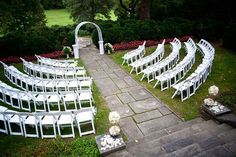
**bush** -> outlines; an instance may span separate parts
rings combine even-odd
[[[0,38],[0,58],[2,57],[13,56],[20,56],[31,55],[49,52],[57,50],[62,50],[63,46],[71,46],[74,44],[75,40],[74,33],[76,26],[76,25],[59,26],[55,25],[56,26],[49,27],[43,26],[45,27],[35,27],[31,29],[26,32],[11,32],[7,34]],[[89,35],[91,30],[88,31],[84,28],[79,31],[79,36],[85,36]]]
[[[228,106],[230,108],[236,112],[236,96],[235,98],[236,94],[236,90],[230,90],[232,91],[228,91],[223,93],[218,96],[217,96],[216,100],[224,105]]]
[[[224,34],[222,30],[225,26],[223,22],[215,20],[209,19],[203,19],[195,21],[188,20],[183,18],[176,17],[174,18],[168,18],[162,21],[154,20],[137,20],[129,19],[131,20],[108,21],[99,21],[95,22],[101,27],[105,43],[109,43],[113,44],[118,43],[130,41],[145,40],[159,40],[165,38],[169,38],[180,37],[186,35],[194,36],[199,39],[203,38],[207,40],[217,40],[221,39]],[[235,25],[228,29],[228,34],[225,35],[227,41],[230,40],[228,43],[233,42],[231,33],[229,32],[233,30],[231,29],[235,29]],[[97,32],[95,29],[92,35],[93,41],[97,46],[98,39],[97,36]]]
[[[113,22],[114,21],[99,21],[97,22],[98,24],[101,28],[103,34],[104,42],[113,44],[118,43],[130,41],[145,40],[158,40],[164,38],[170,38],[182,36],[187,34],[189,35],[193,35],[193,27],[194,23],[188,20],[183,19],[179,18],[171,18],[163,21],[145,20],[146,21],[138,20],[121,20]],[[93,41],[96,45],[98,41],[97,33],[96,29],[92,34]]]
[[[223,46],[230,49],[235,50],[236,50],[235,44],[236,28],[236,23],[232,23],[234,24],[231,24],[225,27],[224,31],[223,40]]]

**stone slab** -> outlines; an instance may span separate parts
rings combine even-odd
[[[166,154],[164,157],[192,157],[196,155],[201,152],[201,148],[196,144],[193,144],[188,146],[178,150],[171,153]]]
[[[133,109],[135,113],[140,113],[148,111],[155,109],[159,107],[161,107],[162,103],[161,105],[155,98],[149,98],[144,100],[132,102],[129,104],[132,109]]]
[[[161,106],[163,107],[158,108],[160,112],[164,115],[166,115],[172,113],[166,106]]]
[[[151,111],[139,114],[134,115],[133,117],[137,124],[138,123],[139,123],[153,119],[158,118],[162,116],[163,116],[158,110],[154,110],[152,111]]]
[[[113,81],[115,83],[119,89],[121,89],[129,87],[128,85],[123,79],[119,78],[114,78]]]
[[[185,138],[183,139],[182,139],[169,143],[162,145],[162,148],[168,153],[172,152],[187,146],[193,144],[194,142],[192,138]]]
[[[95,79],[107,78],[109,76],[102,70],[94,72],[93,73],[92,71],[91,76]]]
[[[103,96],[107,96],[112,95],[119,93],[120,93],[120,91],[114,83],[110,78],[104,78],[100,79],[94,79],[94,80],[100,91]]]
[[[124,77],[124,81],[130,86],[137,86],[138,84],[132,77],[128,76],[129,77]]]
[[[119,106],[115,106],[109,109],[113,110],[111,111],[116,111],[120,114],[121,118],[122,118],[134,115],[134,113],[129,106],[125,104],[126,105]]]
[[[236,140],[233,141],[229,143],[225,144],[225,147],[235,154],[236,154],[236,148],[235,150],[236,146]]]
[[[116,95],[113,95],[105,97],[105,100],[107,104],[111,110],[116,107],[119,106],[123,106],[123,105]]]
[[[123,78],[129,75],[125,72],[125,71],[120,68],[121,69],[114,69],[113,71],[119,78]]]
[[[231,152],[227,150],[222,146],[218,146],[216,147],[215,147],[211,149],[204,151],[203,151],[196,156],[197,157],[236,157],[234,156],[236,155]]]
[[[148,121],[138,124],[137,124],[140,129],[144,135],[147,135],[151,133],[168,127],[179,123],[180,122],[182,121],[179,118],[173,114],[168,114],[170,115],[163,116],[159,118]]]
[[[114,73],[109,73],[109,75],[108,73],[109,77],[113,79],[113,78],[117,78],[116,74]]]
[[[133,98],[134,96],[135,100],[142,100],[148,98],[153,97],[146,89],[142,88],[140,89],[135,89],[128,92],[132,95]]]
[[[135,101],[135,100],[128,92],[124,92],[124,93],[117,94],[117,95],[121,101],[125,104]]]
[[[139,85],[135,86],[127,88],[121,89],[122,92],[128,92],[132,90],[142,89],[143,87]]]
[[[140,138],[144,136],[143,135],[135,123],[131,117],[126,117],[128,118],[124,118],[120,120],[120,123],[119,123],[125,135],[127,136],[128,140],[135,140]]]

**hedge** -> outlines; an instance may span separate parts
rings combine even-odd
[[[74,32],[76,25],[69,25],[67,26],[38,27],[27,31],[28,32],[12,32],[8,34],[7,34],[0,38],[0,58],[2,57],[13,56],[20,56],[31,55],[50,52],[57,50],[62,50],[63,45],[70,46],[74,45]],[[85,30],[81,29],[79,33],[81,37],[82,36],[83,36],[91,34],[91,33]]]
[[[220,21],[209,19],[205,19],[194,21],[187,20],[182,18],[169,18],[162,21],[148,20],[143,21],[139,20],[121,20],[113,22],[114,21],[98,21],[96,22],[101,28],[103,35],[104,43],[109,43],[113,44],[117,43],[133,41],[142,40],[159,40],[165,38],[169,38],[180,37],[186,35],[194,36],[195,38],[199,39],[203,38],[210,41],[220,40],[227,41],[224,45],[231,48],[236,47],[232,44],[234,37],[230,31],[234,30],[235,33],[235,25],[229,26],[231,27],[227,26]],[[98,46],[98,41],[97,32],[95,29],[92,34],[92,38],[95,45]]]

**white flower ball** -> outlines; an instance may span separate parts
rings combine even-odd
[[[120,127],[116,125],[114,126],[112,126],[109,130],[110,135],[115,136],[119,135],[120,133]]]
[[[120,118],[120,116],[118,112],[114,111],[112,112],[110,112],[109,115],[109,120],[111,124],[117,124],[119,122]]]
[[[209,106],[214,106],[214,100],[210,98],[206,98],[208,99],[204,99],[204,103]]]
[[[218,94],[219,90],[220,89],[216,86],[215,85],[211,86],[208,90],[208,93],[213,96],[216,96]]]

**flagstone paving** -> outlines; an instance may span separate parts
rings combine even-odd
[[[126,135],[129,140],[134,140],[144,136],[145,135],[153,132],[170,126],[181,122],[181,119],[177,117],[174,113],[157,98],[152,95],[146,88],[142,86],[137,82],[127,73],[118,65],[111,60],[108,55],[100,55],[97,48],[90,46],[91,47],[80,49],[80,57],[83,61],[86,68],[90,74],[105,100],[106,100],[107,104],[111,111],[118,111],[121,117],[120,125],[123,131]]]

